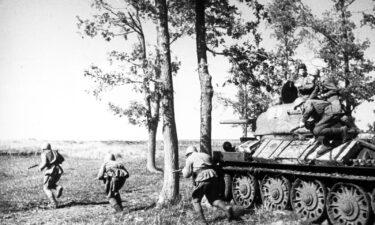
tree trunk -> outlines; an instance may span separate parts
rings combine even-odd
[[[211,82],[211,77],[208,71],[206,49],[207,51],[206,42],[205,13],[205,0],[196,0],[196,45],[197,49],[198,69],[199,76],[200,82],[201,93],[200,104],[200,119],[201,117],[200,126],[200,151],[205,152],[211,155],[211,128],[212,120],[211,116],[212,110],[212,104],[213,88]]]
[[[348,35],[346,25],[347,27],[345,12],[345,2],[344,0],[340,0],[340,6],[342,23],[343,33],[343,38],[345,43],[349,42],[348,41]],[[349,62],[349,58],[346,49],[343,49],[344,67],[345,87],[346,89],[350,85],[349,78],[350,73]],[[350,101],[350,100],[347,99],[346,102],[346,110],[345,110],[351,117],[352,111],[352,105]]]
[[[144,79],[143,83],[144,97],[145,103],[147,110],[146,114],[148,134],[148,148],[146,160],[146,169],[150,172],[154,173],[161,172],[161,170],[156,168],[155,158],[156,148],[156,138],[158,125],[160,104],[160,97],[153,98],[150,88],[150,80]],[[146,46],[145,37],[143,33],[137,35],[142,49],[142,53],[143,67],[144,73],[146,76],[148,70],[147,65],[148,60],[147,59]],[[158,75],[156,72],[155,76],[157,79]]]
[[[161,173],[162,171],[156,167],[155,157],[156,151],[156,140],[157,128],[157,124],[148,128],[148,142],[147,161],[146,168],[149,172],[154,173]]]
[[[166,0],[155,0],[156,6],[158,13],[158,18],[159,28],[158,32],[160,56],[161,74],[160,80],[161,82],[161,115],[163,119],[163,130],[164,152],[164,180],[162,189],[159,196],[158,206],[174,203],[179,199],[179,174],[172,172],[178,169],[178,145],[174,110],[173,87],[171,68],[170,43],[168,27],[168,18]]]

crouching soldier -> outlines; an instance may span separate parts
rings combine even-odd
[[[210,204],[222,210],[227,214],[228,220],[233,220],[233,209],[231,206],[227,206],[224,201],[219,198],[219,179],[217,174],[213,167],[211,160],[211,156],[205,153],[197,152],[197,149],[193,146],[189,146],[186,151],[186,164],[182,171],[184,178],[193,177],[194,189],[192,193],[192,201],[194,209],[198,215],[199,221],[207,225],[203,212],[201,205],[201,201],[204,195]]]
[[[348,135],[348,130],[347,126],[340,125],[340,118],[336,111],[332,108],[332,104],[329,102],[321,100],[304,100],[299,98],[295,100],[294,107],[295,109],[299,107],[301,108],[303,114],[302,119],[299,126],[300,128],[304,127],[309,119],[313,119],[315,125],[311,127],[313,134],[321,144],[325,147],[317,152],[318,156],[323,154],[331,149],[331,147],[327,145],[328,141],[333,139],[342,141],[342,143],[346,142]],[[339,127],[335,126],[339,125]]]
[[[40,171],[44,171],[43,189],[45,193],[50,201],[50,208],[57,208],[58,206],[57,202],[55,197],[59,198],[62,195],[63,187],[58,185],[57,184],[63,173],[63,169],[60,166],[64,160],[64,157],[56,150],[52,150],[50,143],[46,143],[42,148],[41,158],[41,162],[39,166]],[[54,194],[52,190],[56,190],[56,195]]]
[[[104,162],[100,168],[98,173],[97,180],[103,180],[105,187],[105,192],[109,200],[110,205],[114,208],[117,213],[123,210],[122,202],[121,197],[119,191],[122,187],[129,176],[129,174],[124,165],[116,160],[114,154],[108,154],[105,158]]]

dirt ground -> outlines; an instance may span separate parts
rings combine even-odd
[[[0,159],[0,224],[149,224],[195,224],[193,211],[190,202],[191,180],[181,179],[180,187],[181,201],[177,204],[168,208],[158,209],[154,207],[162,186],[162,174],[149,174],[145,169],[145,160],[141,158],[136,159],[132,157],[128,158],[124,157],[120,159],[125,162],[131,175],[121,192],[124,208],[124,212],[115,214],[107,202],[101,182],[94,180],[102,160],[98,159],[88,159],[65,156],[66,160],[63,164],[64,173],[59,183],[64,187],[63,196],[58,200],[61,207],[57,209],[47,209],[48,201],[42,190],[42,173],[36,168],[28,170],[29,166],[39,162],[39,156],[22,156],[2,155]],[[209,224],[271,224],[275,225],[288,224],[302,224],[293,213],[287,211],[273,212],[260,208],[250,211],[241,211],[241,217],[238,221],[227,222],[224,213],[211,207],[204,207],[205,214]],[[180,166],[183,166],[184,160],[181,154]],[[158,157],[158,165],[162,165],[162,158]]]

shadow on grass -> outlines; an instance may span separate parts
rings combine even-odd
[[[150,205],[146,205],[133,207],[129,207],[129,212],[133,212],[143,210],[147,210],[155,207],[156,205],[156,203],[151,203]]]
[[[233,208],[233,217],[231,221],[243,222],[245,220],[241,217],[247,214],[251,214],[250,215],[254,214],[254,210],[250,209],[246,209],[242,207],[238,206],[232,206]],[[223,216],[218,216],[211,221],[214,222],[218,222],[223,220],[227,220],[227,217]]]
[[[109,205],[109,202],[107,201],[92,202],[88,201],[81,201],[83,202],[75,201],[70,201],[70,202],[60,205],[59,208],[64,208],[76,206],[80,206],[95,205]],[[156,205],[157,204],[153,203],[149,205],[144,205],[132,207],[128,207],[128,211],[131,212],[139,211],[143,210],[147,210],[155,207]],[[125,208],[128,206],[125,204],[123,204],[124,208]],[[121,201],[124,202],[126,201]]]
[[[81,201],[73,201],[75,200],[71,201],[67,203],[60,205],[59,208],[63,208],[75,206],[79,206],[94,205],[102,205],[109,204],[108,201],[93,202],[89,201],[87,202],[83,201],[79,202]]]
[[[136,192],[140,190],[142,190],[142,188],[131,188],[133,189],[125,190],[125,193],[129,193]]]

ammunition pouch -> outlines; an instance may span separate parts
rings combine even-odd
[[[126,179],[130,177],[129,176],[128,172],[124,171],[126,170],[120,169],[114,169],[112,168],[107,171],[107,176],[112,177],[122,178],[122,177]]]

